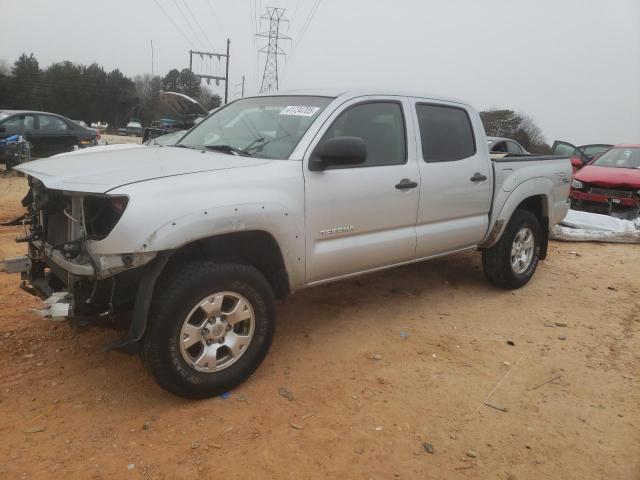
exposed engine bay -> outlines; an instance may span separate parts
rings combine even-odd
[[[116,315],[119,311],[128,312],[132,308],[141,271],[135,268],[154,258],[153,253],[98,256],[91,252],[91,243],[104,239],[112,230],[126,209],[128,197],[102,194],[89,194],[48,189],[39,180],[29,177],[30,190],[22,202],[27,211],[21,223],[25,224],[25,235],[15,241],[28,243],[28,255],[14,260],[14,271],[20,271],[22,276],[21,287],[44,300],[45,307],[39,314],[53,318],[73,318],[88,321]]]

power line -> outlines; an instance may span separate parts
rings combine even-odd
[[[189,30],[196,40],[198,42],[204,47],[206,42],[203,42],[199,35],[195,30],[186,16],[183,11],[183,10],[178,4],[176,0],[172,0],[173,3],[180,14],[186,23]]]
[[[154,0],[154,2],[165,16],[172,24],[174,27],[183,37],[191,46],[192,48],[196,48],[195,45],[187,36],[178,26],[174,21],[171,16],[169,16],[162,6],[160,4],[158,0]]]
[[[211,41],[202,27],[196,16],[193,13],[193,12],[186,1],[187,0],[182,0],[182,2],[185,6],[192,19],[193,19],[196,25],[207,41],[209,45],[212,49],[216,49],[214,45]]]
[[[208,7],[217,25],[220,30],[225,36],[226,37],[230,37],[227,33],[227,31],[220,22],[216,13],[215,12],[211,3],[212,0],[204,0],[205,3]]]
[[[309,13],[307,17],[299,35],[298,36],[297,41],[292,47],[291,52],[289,56],[289,61],[291,59],[300,43],[301,43],[304,36],[315,15],[316,11],[317,11],[322,0],[316,0]]]
[[[300,2],[300,0],[297,0],[296,3],[291,20],[291,24],[294,24],[298,10],[299,10]]]

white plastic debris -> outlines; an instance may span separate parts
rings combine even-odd
[[[591,241],[621,243],[640,243],[640,217],[633,221],[621,219],[605,215],[579,211],[570,210],[562,223],[551,228],[550,237],[558,240],[569,241]]]
[[[56,292],[43,301],[43,308],[39,310],[37,309],[31,309],[34,313],[44,318],[48,318],[57,321],[64,321],[69,314],[70,304],[65,301],[68,297],[68,292]]]

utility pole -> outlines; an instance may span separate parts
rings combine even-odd
[[[229,64],[230,60],[230,40],[227,38],[227,43],[226,54],[211,52],[189,50],[189,69],[197,78],[204,79],[209,83],[211,79],[216,82],[216,86],[221,81],[225,82],[225,88],[224,103],[228,103]],[[212,60],[215,56],[219,60],[224,57],[226,60],[225,75],[224,77],[211,75],[199,74],[193,72],[193,55],[200,55],[200,57],[207,57]]]
[[[225,98],[224,100],[226,105],[228,102],[228,89],[229,81],[228,83],[229,75],[229,69],[230,43],[230,39],[227,39],[226,61],[225,80]]]
[[[241,97],[244,97],[245,85],[245,77],[243,74],[242,79],[242,84]]]
[[[154,75],[154,55],[153,46],[153,42],[152,40],[150,41],[151,47],[151,68],[152,78]]]
[[[269,31],[258,33],[257,36],[268,38],[268,44],[258,51],[266,54],[265,64],[260,92],[278,91],[278,56],[287,54],[278,44],[279,40],[291,40],[291,38],[280,33],[280,22],[288,22],[288,19],[284,18],[284,8],[270,7],[266,7],[266,14],[260,18],[269,21]]]

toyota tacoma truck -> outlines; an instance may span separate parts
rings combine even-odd
[[[251,376],[268,352],[276,326],[276,301],[300,289],[471,249],[480,250],[486,278],[496,286],[512,290],[526,285],[547,253],[548,229],[565,217],[572,169],[568,156],[513,155],[491,161],[479,113],[465,103],[428,96],[375,91],[299,91],[238,99],[211,114],[172,146],[118,145],[68,153],[18,166],[27,176],[31,188],[24,200],[27,235],[17,240],[28,244],[27,256],[5,260],[5,271],[22,273],[22,288],[44,299],[43,316],[99,324],[111,319],[126,319],[128,331],[106,348],[139,353],[150,373],[162,387],[182,397],[205,398],[227,391]]]

